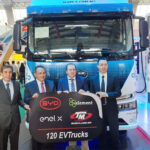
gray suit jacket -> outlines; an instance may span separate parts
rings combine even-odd
[[[13,81],[14,91],[13,99],[12,102],[9,96],[2,80],[0,80],[0,129],[6,128],[9,127],[11,123],[13,123],[17,125],[19,124],[21,120],[20,117],[19,107],[17,106],[21,105],[23,107],[25,105],[22,100],[20,91],[20,87],[19,83],[18,83],[15,81]]]

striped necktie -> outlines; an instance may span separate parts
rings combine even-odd
[[[44,83],[42,81],[41,84],[41,92],[44,93],[46,92],[44,87]]]
[[[75,92],[75,90],[74,79],[70,79],[71,81],[71,92]]]
[[[6,89],[9,96],[11,99],[11,94],[9,84],[10,83],[6,83]]]

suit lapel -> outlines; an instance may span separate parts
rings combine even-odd
[[[46,92],[50,92],[50,90],[51,92],[50,87],[47,81],[45,81]]]
[[[108,76],[108,72],[107,75],[107,92],[109,92],[109,88],[108,87],[110,87],[110,82],[111,78],[109,74]]]
[[[35,93],[40,93],[40,92],[36,79],[33,86],[34,90]]]
[[[78,92],[81,88],[80,87],[80,82],[81,84],[79,76],[76,76],[76,82],[77,90]]]
[[[8,94],[6,89],[2,80],[0,80],[1,93],[2,91],[8,98],[11,103],[11,101],[10,96]]]
[[[99,73],[96,77],[95,81],[94,79],[95,85],[98,85],[95,87],[97,87],[96,91],[100,91],[101,89],[100,90],[100,86]]]
[[[2,80],[0,80],[1,91],[2,90],[3,90],[7,92],[5,88],[4,84]]]
[[[13,98],[11,102],[13,102],[13,101],[15,98],[16,92],[17,94],[17,89],[14,81],[12,81],[13,85],[14,93],[13,94]]]
[[[69,85],[67,76],[66,76],[64,81],[65,83],[63,84],[67,87],[65,87],[67,91],[68,90],[69,92]]]

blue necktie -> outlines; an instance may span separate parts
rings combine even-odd
[[[71,92],[75,92],[75,90],[74,79],[70,79],[71,81]]]
[[[9,83],[6,83],[6,87],[8,87],[6,89],[10,98],[11,98],[11,94],[9,86]]]
[[[105,87],[104,76],[102,76],[102,80],[101,87],[101,92],[105,92]]]

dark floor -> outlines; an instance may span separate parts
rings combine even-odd
[[[122,148],[122,150],[150,150],[150,142],[145,139],[144,138],[141,134],[137,129],[132,129],[134,130],[130,130],[127,132],[127,136],[123,135],[120,136],[120,140]],[[98,139],[94,140],[89,141],[89,146],[90,150],[100,150],[99,147],[99,143]],[[60,144],[55,144],[55,150],[65,150],[65,145],[66,147],[67,143],[58,143]],[[111,149],[111,145],[110,147],[108,143],[108,149]],[[80,142],[77,143],[80,145]],[[109,141],[107,142],[109,143]]]
[[[133,130],[128,130],[127,135],[126,137],[124,134],[120,136],[121,146],[122,146],[122,150],[150,150],[150,141],[147,140],[141,133],[138,129],[131,129]],[[31,138],[28,129],[27,130],[24,124],[24,120],[26,119],[23,119],[21,125],[20,135],[19,150],[31,150]],[[90,150],[100,150],[99,147],[99,143],[98,139],[94,140],[90,140],[89,142],[89,146]],[[66,142],[62,142],[64,143],[59,143],[55,144],[55,150],[65,150],[65,147],[69,144]],[[78,146],[79,145],[82,143],[78,142]],[[108,134],[108,138],[109,139],[109,136]],[[109,142],[109,140],[108,140],[108,144]]]

